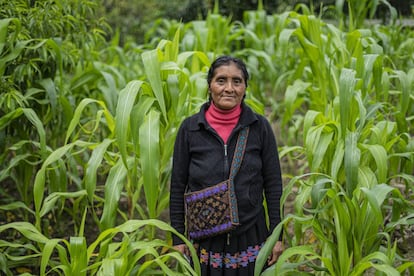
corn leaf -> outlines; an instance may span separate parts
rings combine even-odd
[[[166,122],[168,121],[166,108],[166,104],[164,98],[164,94],[162,86],[162,81],[160,73],[161,72],[160,63],[158,59],[158,48],[150,51],[145,52],[142,54],[142,58],[146,74],[147,77],[160,107],[162,116]]]
[[[156,110],[151,110],[145,118],[143,125],[139,129],[141,164],[143,176],[145,196],[148,210],[150,218],[157,218],[157,212],[156,214],[159,193],[160,185],[160,180],[159,176],[160,170],[160,151],[159,146],[160,124],[160,115]]]
[[[346,191],[348,195],[352,196],[355,189],[358,185],[358,169],[360,165],[361,152],[357,145],[358,134],[353,132],[348,132],[345,141],[345,146],[344,165],[346,180]]]
[[[87,195],[87,194],[85,190],[78,190],[80,191],[72,192],[55,192],[47,196],[44,201],[41,209],[38,216],[42,217],[46,215],[51,210],[56,207],[56,201],[62,198],[77,198],[82,197]]]
[[[105,183],[105,203],[103,209],[102,215],[100,221],[100,228],[103,230],[108,229],[114,226],[116,217],[116,213],[118,208],[118,204],[124,184],[127,173],[127,170],[123,163],[121,159],[119,159],[115,166],[112,167],[110,171],[107,179]]]
[[[351,131],[355,123],[351,121],[351,105],[353,96],[354,88],[356,82],[355,77],[355,71],[348,69],[344,68],[341,73],[339,81],[339,88],[340,110],[340,122],[342,133],[344,139],[347,134],[347,129]]]
[[[105,139],[94,148],[90,157],[86,165],[84,180],[84,188],[86,189],[88,196],[90,202],[93,202],[93,196],[94,198],[97,182],[97,171],[102,162],[104,155],[107,151],[107,149],[114,141],[109,139]]]
[[[33,109],[23,108],[23,112],[28,120],[31,122],[38,132],[40,145],[40,152],[42,156],[42,158],[46,158],[47,151],[46,150],[46,133],[43,124]]]
[[[42,165],[42,166],[35,176],[35,180],[33,190],[35,207],[36,217],[36,226],[40,228],[40,220],[41,216],[40,215],[44,194],[44,190],[46,182],[46,171],[48,166],[62,158],[62,156],[69,152],[75,145],[75,143],[71,143],[59,148],[51,153]]]
[[[370,145],[364,144],[363,147],[368,149],[371,154],[374,161],[376,165],[376,169],[377,181],[379,183],[386,183],[387,179],[388,166],[387,163],[387,152],[382,145]]]
[[[3,224],[5,225],[0,225],[0,232],[2,232],[8,229],[13,229],[17,231],[30,240],[33,241],[45,244],[50,240],[42,234],[33,224],[26,222],[11,222],[13,223]]]
[[[70,240],[69,253],[71,257],[71,271],[72,275],[78,275],[83,276],[88,274],[86,274],[87,262],[87,250],[86,241],[84,237],[70,237]]]
[[[129,155],[127,151],[128,139],[130,131],[131,113],[137,96],[143,84],[143,81],[130,81],[127,85],[120,93],[118,100],[115,119],[116,125],[116,135],[119,148],[124,165],[128,168],[128,164],[127,160]]]

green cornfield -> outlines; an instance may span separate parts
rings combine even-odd
[[[40,1],[0,0],[0,275],[198,275],[200,271],[195,250],[186,239],[196,265],[192,266],[172,247],[171,234],[178,234],[169,224],[168,211],[172,153],[176,132],[183,119],[196,112],[207,99],[206,74],[212,59],[223,54],[234,55],[246,61],[251,77],[245,102],[256,111],[266,116],[274,127],[282,165],[284,188],[281,204],[282,220],[259,254],[255,275],[332,275],[336,276],[377,275],[414,275],[414,26],[403,24],[393,7],[386,0],[339,0],[315,13],[314,8],[299,3],[294,9],[276,14],[266,14],[260,0],[257,10],[245,11],[241,22],[218,13],[218,2],[205,18],[184,23],[169,19],[157,19],[141,44],[130,40],[120,46],[118,33],[96,14],[100,0],[46,0]],[[282,234],[285,250],[275,265],[261,273],[272,247]],[[373,24],[369,22],[380,3],[387,8],[390,22]],[[325,20],[324,13],[334,14],[334,19]]]

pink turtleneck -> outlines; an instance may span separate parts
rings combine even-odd
[[[226,144],[229,137],[233,129],[236,125],[239,119],[241,112],[241,105],[238,105],[232,109],[228,110],[224,110],[217,108],[212,102],[205,113],[207,122],[209,123],[211,127],[215,129],[215,130],[225,143]]]

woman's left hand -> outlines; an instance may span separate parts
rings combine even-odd
[[[272,250],[272,252],[268,259],[268,266],[270,266],[274,264],[282,253],[283,251],[283,245],[281,241],[277,241]]]

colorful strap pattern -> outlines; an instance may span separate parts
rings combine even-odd
[[[240,131],[234,154],[229,178],[230,184],[229,190],[230,194],[230,198],[231,204],[230,203],[231,219],[233,224],[238,224],[239,222],[238,212],[237,201],[234,184],[234,179],[241,165],[243,158],[247,141],[249,131],[249,127],[245,127]]]

